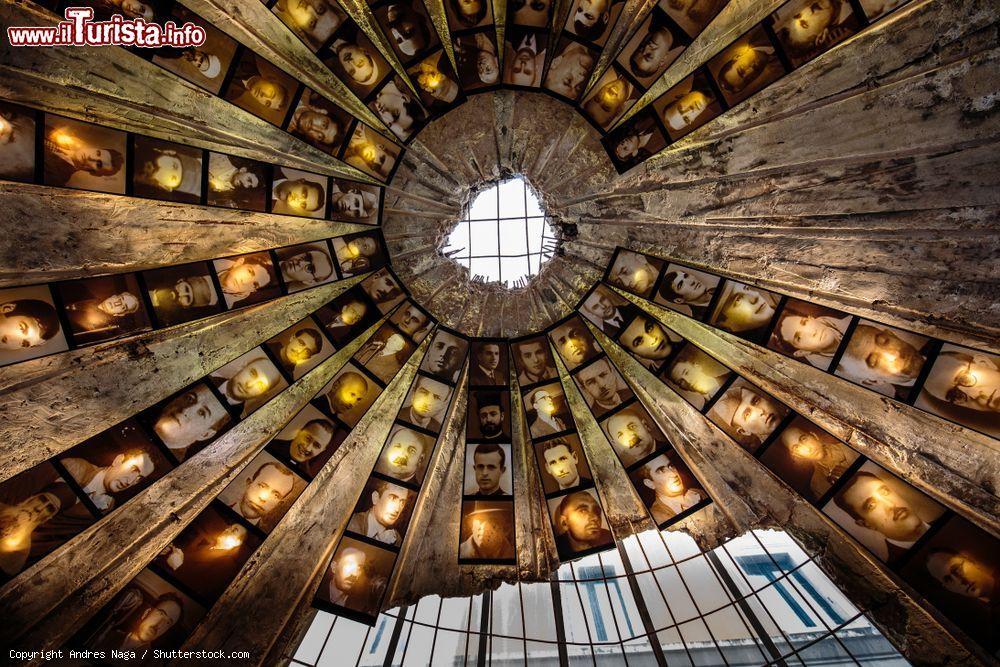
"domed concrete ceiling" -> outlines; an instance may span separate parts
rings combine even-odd
[[[503,2],[432,0],[94,1],[94,19],[200,26],[201,43],[160,46],[15,46],[19,29],[56,27],[68,3],[53,0],[0,5],[7,32],[0,53],[0,510],[0,638],[31,665],[48,649],[249,651],[248,665],[286,662],[319,608],[363,624],[428,596],[472,596],[512,582],[548,582],[561,564],[618,548],[644,530],[683,531],[706,551],[757,528],[785,529],[864,616],[913,664],[993,664],[1000,585],[1000,294],[997,175],[997,8],[977,0],[716,0]],[[647,635],[657,632],[636,592]]]

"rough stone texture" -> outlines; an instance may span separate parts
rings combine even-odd
[[[317,240],[364,230],[370,226],[309,218],[197,206],[69,189],[0,181],[0,236],[6,240],[0,250],[0,288],[5,287],[140,270],[255,251]],[[45,220],[43,225],[25,222]]]
[[[5,622],[0,627],[0,640],[6,645],[16,645],[26,650],[56,649],[156,556],[211,502],[281,428],[325,385],[376,328],[374,327],[297,381],[219,439],[129,501],[125,506],[102,519],[0,589],[0,608],[4,609]]]
[[[358,281],[350,279],[199,321],[130,337],[114,342],[43,357],[0,369],[0,423],[4,424],[0,441],[0,482],[46,460],[159,401],[285,329]]]
[[[177,142],[319,173],[344,176],[364,181],[373,180],[361,172],[263,120],[151,63],[118,47],[14,48],[4,40],[0,44],[0,98],[63,115]],[[0,5],[0,24],[21,26],[49,26],[56,24],[56,16],[29,2],[5,2]]]

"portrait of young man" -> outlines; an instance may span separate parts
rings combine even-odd
[[[592,88],[590,93],[584,97],[581,105],[584,113],[597,126],[604,132],[609,131],[617,120],[640,96],[642,91],[632,82],[627,74],[617,64],[613,64]]]
[[[281,126],[286,118],[292,101],[300,84],[293,78],[272,64],[248,49],[241,49],[236,69],[223,96],[227,100],[254,115],[274,125]]]
[[[275,167],[271,195],[271,213],[316,218],[325,218],[326,206],[327,177],[287,167]]]
[[[514,507],[512,501],[480,500],[463,501],[459,553],[459,562],[480,561],[513,561],[516,556],[515,548]]]
[[[603,284],[598,284],[593,291],[584,301],[580,309],[581,314],[610,337],[615,337],[630,319],[635,309],[628,300],[618,294]]]
[[[377,186],[350,181],[334,177],[331,181],[330,193],[331,207],[331,219],[336,220],[369,224],[377,224],[380,190]]]
[[[126,147],[126,133],[118,130],[46,113],[42,149],[44,183],[48,185],[83,189],[115,194],[124,194],[126,181],[125,161]]]
[[[575,426],[570,412],[560,382],[555,382],[537,388],[524,393],[524,405],[529,426],[529,431],[533,439],[562,432]]]
[[[209,152],[208,171],[207,205],[261,212],[266,210],[268,198],[267,184],[271,166],[251,159],[214,152]]]
[[[371,478],[366,485],[357,506],[346,527],[347,531],[395,547],[400,546],[416,500],[417,492],[396,484],[377,478]]]
[[[721,280],[718,276],[671,263],[667,266],[662,280],[654,298],[654,302],[681,313],[698,319],[702,319]]]
[[[361,283],[362,288],[383,314],[387,313],[391,310],[405,298],[405,293],[395,276],[387,269],[383,268],[364,279]]]
[[[480,443],[481,444],[466,444],[465,463],[464,494],[468,496],[480,496],[491,497],[512,496],[512,479],[511,448],[510,444]]]
[[[462,89],[467,92],[496,85],[500,78],[500,70],[495,39],[495,33],[492,27],[482,30],[453,36],[453,44],[457,65],[457,76]]]
[[[134,194],[141,197],[193,204],[199,203],[202,192],[203,149],[139,135],[134,138],[134,158],[132,164],[132,185]]]
[[[834,356],[840,347],[852,319],[851,316],[833,309],[792,298],[788,298],[782,307],[766,347],[802,361],[822,370],[828,370]]]
[[[380,394],[382,388],[368,377],[351,362],[348,362],[320,392],[318,398],[314,399],[323,409],[353,428]]]
[[[230,258],[213,260],[213,264],[227,307],[238,308],[273,299],[282,295],[282,289],[273,260],[269,252],[261,251]]]
[[[687,36],[658,5],[653,7],[643,24],[621,51],[617,61],[644,87],[648,89],[670,65],[680,55],[691,41]]]
[[[543,491],[548,494],[571,490],[591,481],[590,469],[577,434],[573,433],[540,442],[534,445],[536,457],[542,475]]]
[[[333,238],[332,244],[342,276],[347,277],[373,270],[384,265],[387,259],[383,248],[377,236],[373,233],[354,234]]]
[[[2,366],[67,350],[68,346],[49,288],[45,284],[28,287],[19,287],[0,290],[0,366]]]
[[[946,342],[936,358],[917,398],[915,405],[932,413],[996,438],[1000,437],[1000,356],[952,344]]]
[[[578,370],[573,377],[595,417],[599,419],[633,397],[633,393],[620,374],[611,363],[609,359],[605,356]]]
[[[665,436],[641,403],[634,403],[612,415],[602,422],[602,428],[623,465],[627,467],[657,451],[665,448],[669,445]]]
[[[850,2],[842,0],[792,0],[779,7],[770,17],[771,26],[791,64],[797,67],[828,50],[857,32],[860,25]]]
[[[62,303],[65,316],[69,323],[69,334],[75,346],[88,345],[146,331],[151,328],[150,317],[146,309],[136,275],[131,273],[84,279],[54,284],[53,288]]]
[[[730,106],[734,106],[783,76],[785,70],[776,52],[776,48],[761,25],[753,28],[711,59],[706,65],[726,101]]]
[[[423,476],[435,443],[434,437],[413,430],[403,425],[395,425],[392,430],[375,465],[375,472],[388,476],[401,482],[416,485],[422,482]]]
[[[780,295],[764,289],[727,279],[723,284],[712,313],[706,323],[720,328],[752,342],[763,343],[774,317],[780,301]]]
[[[472,343],[469,381],[471,386],[492,386],[507,385],[509,380],[507,356],[505,346],[501,341],[474,341]]]
[[[927,337],[861,318],[851,333],[835,370],[834,374],[884,395],[903,401],[909,397],[933,346],[933,342]]]
[[[395,137],[401,141],[405,141],[423,126],[427,119],[427,113],[423,108],[417,95],[410,91],[408,87],[399,76],[387,80],[368,105],[378,116]]]
[[[105,514],[120,506],[168,472],[173,466],[162,452],[146,435],[136,420],[129,419],[90,438],[59,456],[58,463],[76,483],[92,506],[101,514]]]
[[[266,533],[270,533],[305,488],[306,481],[269,453],[263,450],[234,478],[218,497],[219,501],[241,516],[248,523]]]
[[[509,441],[511,428],[510,423],[510,393],[505,391],[483,390],[470,390],[467,414],[467,437],[472,441],[498,442]]]
[[[261,348],[257,347],[209,374],[208,381],[213,384],[229,405],[233,406],[239,411],[241,419],[246,417],[286,387],[288,383],[274,364]]]
[[[323,97],[311,89],[307,87],[300,96],[286,128],[289,133],[328,154],[336,156],[346,139],[348,129],[352,119],[351,115],[331,101]]]
[[[649,297],[654,287],[664,261],[621,248],[608,272],[607,283],[641,297]]]
[[[945,511],[944,507],[923,493],[869,460],[852,475],[823,508],[823,512],[882,561],[892,564],[913,547],[916,542]]]
[[[383,382],[388,383],[402,367],[412,354],[416,346],[403,334],[389,324],[384,324],[359,350],[355,355],[355,361],[366,368]]]
[[[269,452],[304,475],[308,479],[312,479],[350,433],[312,405],[305,405],[271,441],[267,447]]]
[[[624,328],[617,339],[620,345],[630,352],[632,356],[644,366],[655,373],[659,370],[683,339],[651,316],[646,314],[637,314]]]
[[[539,31],[511,26],[506,33],[503,82],[509,85],[528,88],[536,88],[541,85],[547,50],[548,31]]]
[[[311,51],[317,52],[327,43],[334,33],[346,19],[346,15],[334,0],[277,0],[271,9],[274,14],[297,35],[298,35]]]
[[[277,266],[289,294],[330,282],[336,281],[338,277],[334,267],[331,252],[326,242],[314,242],[279,248],[273,251],[277,259]]]
[[[401,151],[400,147],[368,126],[361,122],[357,122],[342,159],[349,164],[356,167],[370,176],[380,180],[385,181],[393,170]]]
[[[381,315],[378,309],[365,292],[358,284],[337,296],[331,303],[321,306],[314,315],[324,328],[336,347],[341,348],[379,321]]]
[[[558,377],[558,375],[547,338],[542,335],[519,342],[511,344],[511,350],[514,360],[518,383],[522,388],[545,381],[549,381]]]
[[[339,543],[316,594],[317,601],[372,618],[372,623],[380,610],[381,601],[392,573],[397,553],[345,535]]]
[[[320,59],[363,101],[393,69],[356,23],[348,18],[341,26],[329,46],[325,49]]]
[[[160,327],[170,326],[198,319],[222,312],[223,306],[213,281],[208,263],[204,262],[194,263],[151,270],[142,273],[153,309],[154,316]]]
[[[669,137],[676,141],[720,115],[724,109],[703,70],[699,70],[684,79],[654,101],[653,106],[663,123]],[[677,298],[676,294],[664,295],[668,300]],[[712,277],[717,284],[719,278]]]
[[[600,352],[590,332],[582,320],[578,317],[573,317],[565,323],[555,328],[548,334],[562,360],[570,371],[596,357]]]
[[[687,466],[674,449],[670,449],[662,452],[630,473],[630,478],[657,526],[662,528],[677,517],[697,507],[708,499],[708,495],[700,486]]]
[[[584,44],[562,37],[557,47],[556,54],[547,70],[543,82],[544,87],[562,97],[575,102],[583,92],[585,87],[598,60],[598,53]]]
[[[453,390],[449,385],[426,376],[418,375],[412,385],[404,401],[398,417],[402,421],[434,433],[440,433]]]
[[[602,143],[608,151],[619,172],[624,172],[666,148],[667,142],[652,111],[644,108],[620,126],[612,130],[602,139]]]
[[[561,559],[567,559],[612,545],[614,538],[608,527],[605,514],[594,489],[586,489],[571,492],[565,495],[548,500],[553,529],[555,533],[557,550]]]
[[[420,369],[452,383],[456,382],[466,356],[469,344],[467,339],[439,329],[431,340],[426,354],[421,364]]]
[[[294,382],[333,354],[334,350],[316,321],[311,316],[304,319],[267,341],[266,346],[278,361],[280,366]]]
[[[183,48],[160,48],[152,58],[152,62],[215,95],[219,94],[236,51],[238,43],[209,22],[183,6],[176,3],[171,10],[171,18],[179,27],[190,21],[205,31],[205,40],[202,45]]]
[[[32,110],[0,101],[0,178],[29,182],[34,180],[36,155],[35,139],[36,125],[36,112]]]
[[[799,493],[812,502],[818,502],[857,459],[860,455],[832,435],[798,414],[781,432],[776,441],[764,451],[759,459],[780,478]]]
[[[222,433],[233,421],[229,412],[203,381],[199,381],[148,409],[140,415],[140,420],[149,427],[158,439],[178,462],[182,461],[198,452]]]
[[[411,301],[407,300],[405,303],[401,304],[391,316],[389,321],[396,326],[399,331],[418,344],[425,338],[433,326],[433,322],[427,313]]]
[[[742,378],[738,378],[713,405],[706,416],[739,444],[754,453],[770,436],[790,411],[785,405]]]
[[[597,46],[603,45],[610,28],[621,9],[624,3],[614,0],[575,0],[573,6],[568,15],[564,29],[580,38]]]
[[[730,370],[693,344],[686,343],[672,360],[668,364],[661,376],[665,383],[673,389],[693,406],[700,411],[714,398],[733,374]]]

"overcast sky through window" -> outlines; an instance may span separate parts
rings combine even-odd
[[[539,272],[541,265],[549,259],[556,240],[535,195],[522,178],[515,177],[480,192],[470,205],[465,218],[459,221],[442,250],[446,255],[454,252],[452,258],[470,269],[472,277],[481,276],[486,280],[504,282],[509,287],[517,287],[519,279],[525,282]]]

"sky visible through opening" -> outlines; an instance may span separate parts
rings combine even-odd
[[[532,276],[537,275],[542,265],[552,257],[557,241],[536,196],[521,177],[515,177],[480,192],[471,203],[464,218],[459,221],[442,249],[442,253],[469,268],[473,279],[500,282],[511,288],[523,286]]]

